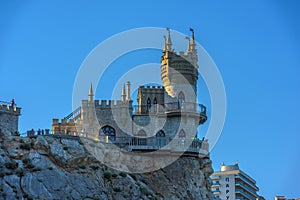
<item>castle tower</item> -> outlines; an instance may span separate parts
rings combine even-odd
[[[18,123],[19,117],[21,114],[21,108],[20,108],[15,105],[13,105],[8,102],[2,102],[1,100],[0,105],[0,132],[1,132],[8,135],[11,134],[13,134],[18,131]]]
[[[198,62],[196,46],[193,29],[189,29],[192,31],[192,39],[189,39],[188,48],[186,52],[180,52],[179,55],[172,49],[171,35],[169,29],[167,29],[168,33],[168,38],[165,37],[165,41],[163,53],[161,61],[161,77],[163,85],[166,90],[169,96],[179,99],[184,98],[186,102],[189,96],[189,102],[196,102],[198,73],[198,69],[197,60]],[[186,91],[191,91],[189,92],[194,93],[191,99],[191,94],[186,94]]]
[[[81,113],[82,131],[85,135],[86,136],[93,139],[98,137],[99,124],[97,119],[95,107],[94,95],[92,85],[91,83],[88,95],[88,100],[82,100]]]

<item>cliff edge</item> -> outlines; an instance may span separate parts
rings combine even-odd
[[[209,177],[213,172],[211,165],[211,160],[207,157],[203,158],[191,157],[181,157],[176,161],[170,165],[162,169],[150,173],[132,174],[118,171],[107,167],[91,156],[82,143],[79,138],[74,139],[63,136],[41,136],[29,138],[24,138],[16,136],[9,136],[1,134],[0,137],[0,199],[116,199],[120,200],[125,199],[166,199],[170,200],[183,199],[214,199],[210,190],[211,182]]]

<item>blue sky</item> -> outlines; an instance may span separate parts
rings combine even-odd
[[[275,195],[285,195],[289,197],[300,197],[299,179],[300,175],[298,168],[300,163],[299,132],[300,96],[299,91],[300,81],[299,77],[300,67],[300,6],[297,0],[265,1],[254,0],[250,1],[183,1],[164,2],[160,1],[112,1],[108,2],[92,1],[46,1],[1,1],[0,6],[0,100],[9,101],[14,97],[17,104],[22,107],[22,115],[20,121],[20,132],[33,128],[49,128],[53,117],[62,118],[72,111],[72,91],[77,72],[85,57],[102,41],[115,34],[129,29],[148,26],[167,27],[188,34],[189,26],[196,30],[196,39],[209,53],[217,65],[223,78],[227,94],[227,117],[221,137],[211,153],[214,169],[218,170],[223,160],[227,164],[234,164],[238,159],[241,169],[257,180],[262,195],[269,199],[273,199]],[[160,52],[145,52],[130,54],[124,63],[116,62],[108,75],[119,72],[119,68],[151,62],[159,62]],[[109,88],[100,90],[98,85],[96,98],[109,98]],[[202,102],[209,106],[209,99],[204,93]]]

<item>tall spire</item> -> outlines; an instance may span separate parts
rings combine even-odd
[[[93,92],[92,83],[90,85],[89,95],[88,93],[89,99],[89,101],[93,101],[93,96],[94,96]]]
[[[122,90],[121,100],[124,101],[126,100],[126,93],[125,89],[125,85],[124,83]]]
[[[168,28],[165,29],[168,31],[168,36],[167,40],[165,44],[166,44],[166,50],[171,51],[172,51],[172,43],[170,33],[170,29]]]

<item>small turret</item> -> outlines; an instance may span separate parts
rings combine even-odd
[[[188,48],[186,53],[181,52],[180,51],[178,55],[172,48],[172,43],[170,33],[170,29],[167,28],[168,35],[165,39],[164,49],[161,62],[161,77],[163,85],[165,88],[168,95],[174,98],[178,96],[182,91],[185,97],[185,101],[192,102],[196,101],[197,90],[198,70],[198,59],[194,31],[191,27],[190,32],[191,30],[192,34],[191,38],[187,37],[188,41]],[[188,88],[192,88],[194,91],[187,91]]]

